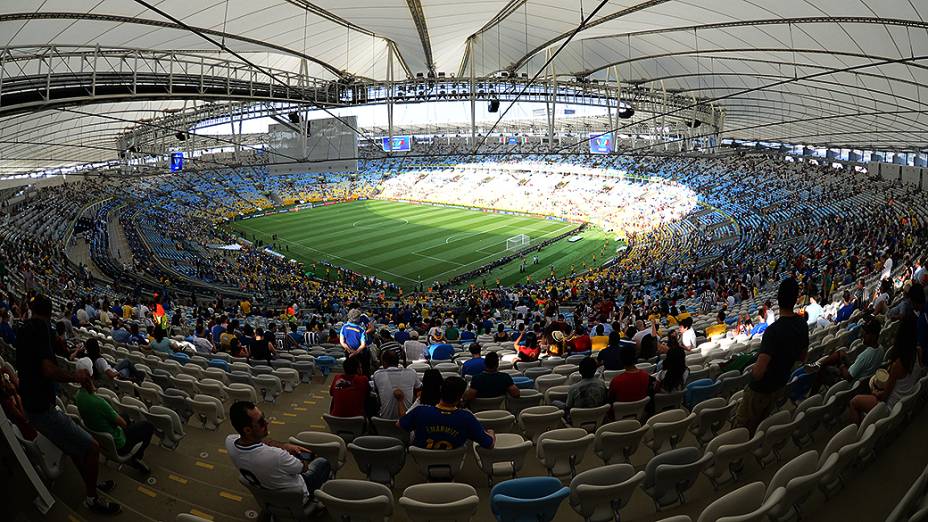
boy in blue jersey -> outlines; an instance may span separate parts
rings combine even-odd
[[[485,430],[473,413],[458,407],[466,386],[466,380],[456,376],[445,379],[442,384],[440,401],[437,406],[423,405],[417,406],[401,417],[397,424],[402,429],[415,432],[413,443],[416,447],[428,449],[454,449],[463,445],[467,440],[471,440],[485,448],[492,448],[495,444],[495,436],[492,430]]]

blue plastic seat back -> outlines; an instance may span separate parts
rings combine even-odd
[[[493,487],[491,491],[491,509],[499,522],[548,522],[554,519],[560,505],[569,494],[570,490],[562,484],[560,480],[554,477],[526,477],[504,481]]]

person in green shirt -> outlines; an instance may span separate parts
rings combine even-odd
[[[449,341],[455,341],[460,339],[460,330],[453,322],[449,322],[447,327],[445,331],[445,339]]]
[[[154,433],[154,427],[151,423],[144,421],[129,423],[115,411],[109,402],[95,393],[95,386],[89,381],[84,383],[82,389],[78,391],[75,400],[81,418],[88,430],[96,432],[108,433],[112,435],[117,450],[120,455],[126,455],[141,441],[141,446],[129,464],[143,474],[147,475],[151,473],[150,469],[142,460],[145,450],[148,446]]]

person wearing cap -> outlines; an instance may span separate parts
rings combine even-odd
[[[799,285],[795,279],[787,278],[780,283],[777,294],[780,317],[766,328],[757,360],[751,372],[752,380],[745,389],[743,398],[737,413],[737,424],[747,428],[752,436],[760,423],[772,413],[784,391],[796,361],[805,360],[809,344],[809,333],[805,318],[793,312],[799,293]]]
[[[362,324],[362,314],[360,310],[354,308],[348,311],[347,320],[341,328],[339,335],[339,341],[342,347],[345,351],[347,357],[360,357],[363,375],[371,375],[371,361],[370,352],[367,346],[368,342],[366,334],[366,325]]]
[[[883,363],[884,353],[878,342],[882,324],[876,318],[868,317],[861,328],[863,348],[851,362],[846,350],[836,350],[831,354],[823,357],[817,361],[818,371],[816,380],[811,392],[815,394],[822,384],[830,385],[840,380],[846,380],[855,381],[872,376]]]
[[[121,509],[119,505],[108,501],[98,495],[97,490],[108,491],[114,487],[112,480],[98,484],[100,444],[67,415],[56,408],[56,383],[91,383],[91,374],[84,368],[73,373],[58,368],[52,346],[51,321],[52,301],[44,295],[37,295],[30,301],[31,318],[23,322],[17,333],[16,362],[20,396],[26,417],[32,427],[47,438],[64,453],[71,457],[83,478],[85,489],[84,505],[92,511],[103,514],[117,514]]]

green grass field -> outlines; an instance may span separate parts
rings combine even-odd
[[[370,200],[328,206],[234,222],[230,225],[249,240],[259,239],[272,245],[272,234],[278,234],[277,250],[310,266],[314,261],[324,261],[410,288],[421,281],[427,285],[437,281],[445,281],[457,275],[480,267],[512,252],[505,249],[507,239],[519,234],[529,235],[532,245],[571,230],[577,225],[551,220],[377,200]],[[606,235],[599,230],[587,229],[580,241],[573,243],[562,240],[543,249],[537,265],[531,265],[531,254],[526,255],[527,273],[520,274],[517,260],[501,267],[474,282],[493,285],[498,277],[506,285],[526,280],[527,275],[536,280],[550,276],[552,266],[559,277],[569,274],[572,267],[578,272],[596,256],[601,263],[603,248],[614,248]],[[323,278],[325,274],[321,268],[317,274]]]

